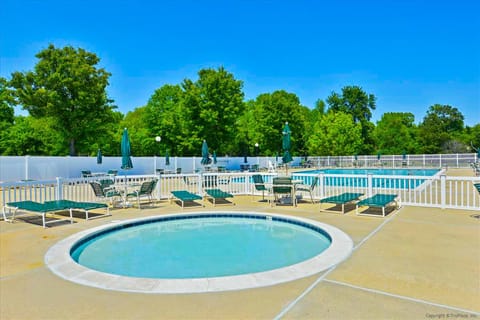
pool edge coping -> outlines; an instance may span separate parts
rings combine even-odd
[[[335,227],[324,223],[304,218],[278,214],[250,211],[243,213],[228,211],[218,213],[208,212],[180,213],[131,219],[115,222],[79,232],[64,239],[49,248],[44,259],[46,265],[56,275],[64,279],[79,284],[109,290],[130,292],[160,294],[201,293],[237,290],[249,289],[274,285],[299,279],[319,273],[347,259],[353,251],[353,241],[346,233]],[[193,216],[206,214],[212,215],[231,214],[237,216],[247,215],[268,216],[304,222],[322,229],[331,237],[332,243],[326,250],[314,257],[293,265],[268,271],[232,276],[185,279],[161,279],[126,277],[95,271],[78,264],[70,257],[70,250],[74,244],[93,233],[99,232],[109,228],[138,221],[145,221],[174,216]]]

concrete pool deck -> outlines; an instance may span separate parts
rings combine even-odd
[[[384,217],[356,216],[353,209],[344,215],[319,211],[319,204],[301,203],[297,207],[285,206],[272,207],[249,196],[238,196],[234,207],[206,205],[206,208],[186,209],[183,212],[206,211],[227,211],[276,213],[306,218],[335,226],[349,235],[354,242],[354,251],[351,256],[337,266],[319,274],[275,286],[224,292],[192,294],[149,294],[118,292],[78,285],[55,276],[44,264],[45,253],[55,243],[77,232],[120,220],[182,212],[179,206],[163,200],[150,209],[112,209],[112,216],[87,221],[77,216],[74,224],[62,223],[46,229],[20,220],[14,223],[0,222],[0,319],[244,319],[407,319],[480,318],[480,219],[473,217],[480,212],[457,210],[446,210],[417,207],[404,207]]]

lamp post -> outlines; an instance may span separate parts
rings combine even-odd
[[[160,136],[156,136],[155,139],[155,141],[159,144],[160,144],[161,140],[161,137]],[[157,151],[159,151],[159,146],[157,147]]]
[[[254,146],[255,148],[255,155],[257,158],[257,165],[259,165],[259,144],[257,143],[256,142]]]
[[[155,168],[155,172],[156,174],[159,170],[157,168],[157,162],[156,155],[158,151],[159,154],[159,146],[161,141],[161,137],[160,136],[156,136],[155,139],[156,143],[158,143],[158,147],[157,145],[155,149],[157,150],[157,152],[154,151]]]

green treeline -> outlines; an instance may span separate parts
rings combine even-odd
[[[97,65],[100,60],[94,53],[68,46],[60,49],[50,45],[36,55],[38,61],[33,70],[25,72],[13,72],[10,79],[0,78],[0,155],[95,155],[99,148],[104,155],[120,155],[120,136],[124,127],[129,129],[133,156],[164,155],[167,150],[172,156],[188,156],[199,155],[203,139],[207,140],[210,149],[220,155],[240,156],[253,154],[255,143],[259,144],[259,154],[265,156],[281,154],[281,131],[287,120],[292,131],[292,154],[298,156],[351,155],[355,154],[450,153],[474,152],[473,147],[480,147],[480,123],[470,127],[464,125],[464,117],[456,107],[440,103],[430,106],[422,121],[416,125],[413,113],[386,112],[376,124],[371,121],[372,113],[376,108],[376,96],[355,85],[342,87],[341,92],[334,92],[318,101],[313,109],[303,106],[296,94],[282,90],[260,94],[253,100],[244,100],[243,83],[222,67],[215,69],[203,69],[198,72],[198,79],[185,79],[181,83],[165,85],[155,90],[146,104],[124,115],[117,111],[113,100],[107,96],[110,73]],[[19,106],[28,111],[29,116],[14,116],[14,106]],[[156,142],[155,136],[161,136],[161,143]]]

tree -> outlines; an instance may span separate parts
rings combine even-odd
[[[245,106],[243,100],[242,81],[236,80],[232,74],[228,72],[221,66],[218,70],[210,69],[203,69],[198,72],[199,78],[196,82],[187,79],[182,83],[183,95],[181,111],[184,117],[183,138],[180,143],[185,153],[192,155],[199,154],[203,139],[206,139],[211,150],[216,150],[218,154],[227,153],[232,153],[235,147],[230,143],[235,139],[237,118],[245,111]]]
[[[117,130],[118,141],[117,146],[117,153],[120,154],[120,145],[121,137],[124,127],[128,129],[131,146],[131,154],[135,156],[147,156],[160,155],[155,139],[156,135],[151,135],[145,120],[147,117],[147,106],[135,108],[133,111],[128,112],[123,120]]]
[[[170,155],[182,155],[184,151],[183,147],[183,141],[188,134],[184,134],[186,122],[185,115],[182,111],[183,92],[180,85],[165,85],[156,90],[147,103],[145,113],[145,121],[150,139],[148,142],[149,144],[154,143],[153,137],[161,136],[161,142],[159,146],[154,147],[154,151],[159,154],[164,154],[168,149]]]
[[[61,144],[62,138],[58,133],[50,128],[53,124],[49,118],[43,118],[37,119],[30,116],[16,116],[14,122],[14,124],[6,131],[2,133],[0,143],[0,149],[3,155],[15,155],[19,156],[28,155],[53,155],[64,154],[65,146]]]
[[[8,129],[14,124],[14,109],[13,107],[14,103],[14,99],[12,93],[8,88],[8,83],[6,79],[0,76],[0,154],[4,154],[7,147],[3,147],[1,142],[5,140]]]
[[[10,84],[15,89],[15,95],[21,105],[35,118],[49,117],[54,121],[56,129],[60,131],[69,145],[69,155],[77,155],[76,143],[100,132],[109,125],[112,115],[111,110],[115,107],[111,105],[112,101],[107,98],[106,89],[110,74],[102,68],[97,68],[99,57],[80,48],[76,49],[70,46],[60,49],[51,44],[48,48],[41,51],[36,56],[39,60],[32,71],[23,73],[14,71]]]
[[[367,154],[373,152],[374,148],[372,133],[374,126],[370,121],[372,114],[372,110],[375,110],[376,106],[376,97],[372,94],[368,94],[362,90],[362,88],[358,86],[347,86],[342,88],[342,95],[333,92],[327,99],[327,102],[329,106],[329,110],[335,112],[343,112],[349,114],[351,114],[355,123],[360,123],[362,127],[362,133],[363,143],[361,152]]]
[[[334,156],[352,155],[359,152],[362,145],[361,126],[359,123],[355,123],[351,115],[343,112],[336,112],[330,111],[321,118],[315,126],[313,133],[309,138],[307,143],[308,149],[308,153],[312,155],[327,156],[329,155]]]
[[[239,119],[239,133],[237,136],[237,140],[240,145],[246,145],[252,148],[255,143],[259,143],[260,147],[260,153],[268,155],[273,155],[281,151],[282,133],[282,129],[287,121],[292,132],[291,141],[292,145],[291,154],[304,154],[305,151],[306,119],[309,113],[309,109],[301,105],[299,99],[295,94],[287,92],[283,90],[279,90],[272,93],[267,93],[261,94],[254,100],[247,102],[247,110],[243,115],[243,119]]]
[[[9,125],[13,124],[14,120],[14,110],[13,106],[15,103],[12,91],[8,87],[8,82],[6,78],[0,77],[0,129],[2,129],[4,125]]]
[[[383,154],[402,154],[403,152],[412,153],[417,153],[418,145],[416,141],[416,128],[414,122],[414,116],[412,113],[392,112],[382,114],[382,119],[378,121],[374,131],[374,136],[378,150]]]
[[[451,140],[453,140],[462,133],[464,126],[464,116],[457,108],[447,105],[436,104],[431,106],[419,127],[419,140],[421,144],[422,151],[429,154],[442,152],[444,147],[448,147],[447,143]]]

